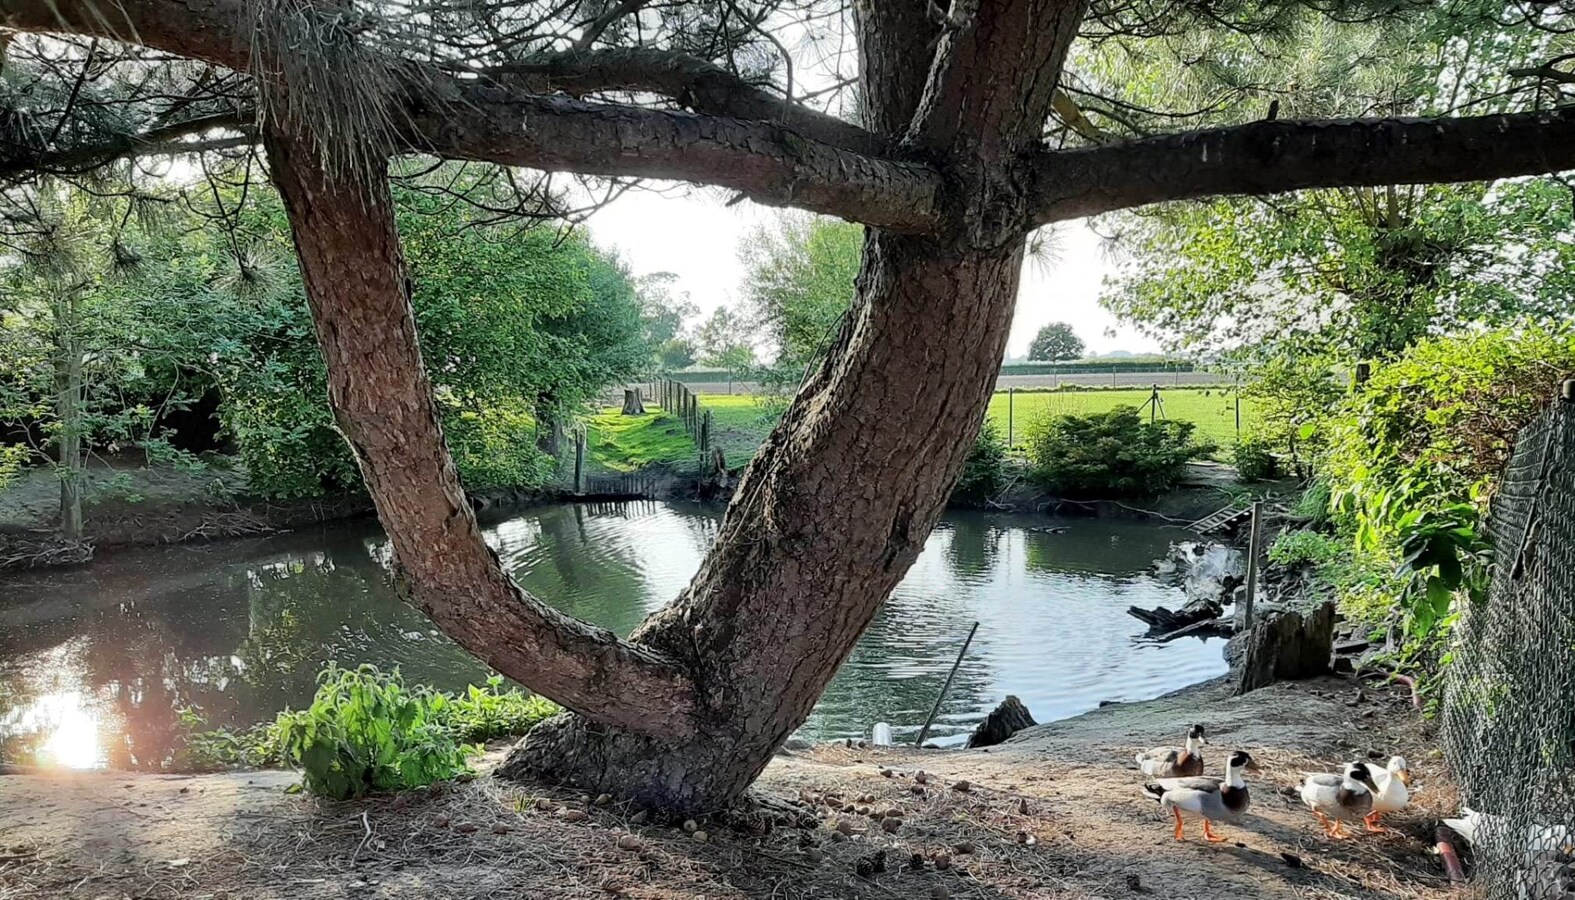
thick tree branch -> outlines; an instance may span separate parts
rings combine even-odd
[[[622,90],[650,92],[667,97],[696,112],[779,123],[809,138],[862,154],[880,155],[886,151],[886,140],[859,126],[777,96],[713,63],[682,53],[644,48],[619,48],[557,54],[531,62],[486,70],[485,74],[506,82],[510,76],[519,76],[530,93],[545,94],[560,90],[577,97],[596,92]]]
[[[555,610],[519,589],[484,542],[446,447],[416,337],[413,310],[387,182],[376,172],[373,183],[335,175],[315,153],[314,143],[272,125],[265,134],[271,172],[288,212],[313,320],[328,373],[328,393],[338,426],[351,446],[394,548],[397,566],[413,602],[448,634],[491,666],[593,720],[663,739],[681,739],[695,731],[695,690],[690,677],[667,659]]]
[[[942,178],[929,167],[868,157],[807,139],[782,126],[753,121],[513,93],[486,85],[464,86],[457,97],[409,111],[412,147],[449,158],[480,160],[545,170],[669,179],[731,188],[764,205],[797,207],[906,233],[926,233],[940,228]]]
[[[1038,154],[1032,161],[1034,219],[1041,224],[1160,202],[1224,195],[1263,195],[1311,188],[1478,181],[1575,169],[1575,106],[1552,111],[1440,119],[1283,120],[1183,133],[1088,148]]]

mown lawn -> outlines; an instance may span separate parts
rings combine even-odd
[[[989,414],[1004,432],[1008,424],[1008,402],[1012,403],[1014,441],[1020,445],[1026,430],[1044,416],[1104,412],[1121,405],[1143,408],[1150,398],[1151,388],[1127,390],[1065,391],[1049,392],[1018,392],[1011,399],[1006,392],[996,393],[991,399]],[[1197,432],[1226,450],[1236,442],[1235,409],[1235,393],[1215,389],[1161,389],[1162,417],[1194,422],[1197,426]],[[1250,401],[1242,399],[1242,435],[1249,435],[1255,423]]]
[[[589,420],[588,455],[592,472],[631,472],[652,464],[693,464],[697,448],[680,421],[647,401],[647,416],[625,418],[615,406]],[[781,402],[756,396],[701,394],[701,407],[712,412],[712,443],[724,451],[729,467],[741,466],[756,452],[781,414]],[[1149,399],[1150,389],[1081,391],[1019,392],[1012,398],[1014,439],[1021,446],[1027,429],[1044,416],[1103,412],[1122,404],[1141,408]],[[1234,393],[1225,390],[1191,389],[1161,389],[1164,417],[1196,422],[1199,434],[1218,444],[1224,457],[1236,440]],[[1008,424],[1009,394],[1001,391],[992,397],[988,412],[1005,434]],[[1242,403],[1242,433],[1249,433],[1255,422],[1249,400]]]

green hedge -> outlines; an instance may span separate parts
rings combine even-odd
[[[1166,360],[1150,357],[1121,357],[1108,359],[1083,360],[1055,363],[1031,363],[1004,365],[1000,371],[1000,376],[1027,376],[1034,375],[1124,372],[1195,372],[1195,365],[1192,361]]]

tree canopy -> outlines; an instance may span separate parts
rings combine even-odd
[[[1033,361],[1060,361],[1076,359],[1082,356],[1085,345],[1068,323],[1062,322],[1052,322],[1042,327],[1031,342],[1028,353],[1029,359]]]

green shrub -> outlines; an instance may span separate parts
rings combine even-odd
[[[389,675],[365,664],[355,670],[326,669],[311,707],[303,711],[282,713],[274,725],[284,760],[303,769],[305,785],[312,793],[334,799],[358,797],[369,793],[419,787],[469,772],[467,758],[473,748],[457,741],[451,731],[438,720],[449,698],[423,688],[407,689],[397,671]]]
[[[988,417],[984,422],[968,457],[962,474],[953,491],[951,498],[953,502],[966,505],[983,505],[1005,488],[1008,451],[1005,438],[997,424]]]
[[[1069,497],[1108,497],[1149,495],[1167,490],[1175,484],[1188,461],[1212,453],[1214,446],[1195,440],[1193,423],[1170,420],[1144,422],[1136,407],[1120,406],[1103,413],[1058,416],[1041,420],[1029,428],[1028,445],[1031,478],[1045,489]]]
[[[503,677],[495,675],[488,679],[485,686],[470,685],[465,692],[453,696],[439,714],[439,718],[453,733],[457,740],[468,742],[482,742],[499,738],[525,735],[537,723],[561,712],[561,708],[545,698],[524,693],[516,689],[502,690]]]
[[[177,754],[172,767],[184,771],[207,771],[236,767],[297,766],[304,769],[306,787],[314,793],[338,799],[423,785],[469,771],[466,760],[480,742],[527,733],[535,724],[562,711],[551,701],[513,689],[503,690],[501,676],[491,676],[483,687],[472,685],[456,696],[421,687],[406,688],[397,670],[389,675],[367,665],[352,671],[331,666],[319,675],[320,686],[312,704],[306,711],[281,713],[275,721],[243,730],[209,729],[193,710],[181,711],[181,722],[187,732],[184,750]]]
[[[1269,561],[1278,565],[1293,567],[1305,566],[1318,567],[1336,561],[1346,550],[1345,546],[1336,538],[1309,530],[1291,530],[1280,533],[1269,549],[1267,555]]]
[[[1327,481],[1321,478],[1311,481],[1302,492],[1292,510],[1295,515],[1308,519],[1314,528],[1321,528],[1330,520],[1331,490]]]
[[[462,482],[470,489],[493,487],[535,487],[546,483],[552,476],[556,463],[550,456],[539,451],[535,443],[535,419],[521,404],[502,404],[480,413],[447,411],[443,418],[444,434]]]
[[[1240,441],[1234,445],[1232,455],[1233,464],[1242,480],[1251,482],[1268,480],[1278,475],[1278,463],[1267,441],[1257,438],[1249,438]]]

